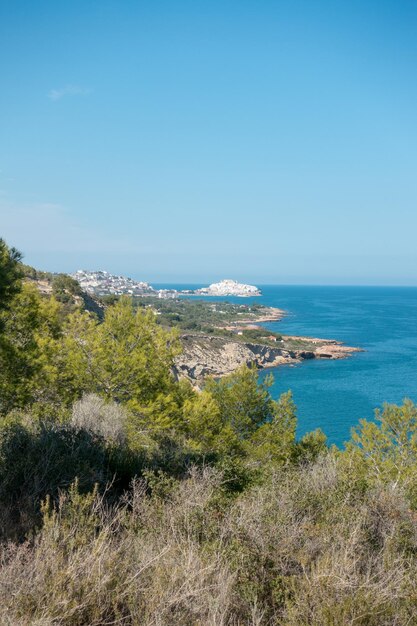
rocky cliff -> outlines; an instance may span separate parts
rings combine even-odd
[[[229,374],[243,364],[249,365],[253,364],[260,368],[273,367],[285,364],[294,364],[306,359],[322,358],[335,359],[345,358],[360,349],[352,348],[334,340],[325,340],[300,337],[283,338],[282,344],[276,347],[254,343],[240,342],[221,337],[197,334],[188,334],[181,337],[183,351],[176,361],[176,370],[179,377],[184,377],[198,383],[207,376],[219,377]],[[296,340],[298,348],[294,349],[287,348],[291,342],[286,340]]]

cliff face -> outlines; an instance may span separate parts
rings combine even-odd
[[[346,346],[334,340],[315,340],[315,344],[311,347],[311,340],[307,338],[297,338],[301,345],[305,339],[306,349],[286,349],[284,340],[284,346],[272,347],[260,344],[239,342],[224,338],[206,335],[189,335],[182,336],[183,353],[176,359],[176,369],[179,377],[184,377],[196,382],[200,381],[207,376],[219,377],[229,374],[243,364],[249,365],[254,364],[259,368],[272,367],[285,364],[297,363],[303,360],[317,358],[337,359],[344,358],[359,349]]]

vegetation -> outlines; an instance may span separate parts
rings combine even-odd
[[[149,308],[135,306],[125,297],[107,306],[102,320],[77,305],[77,288],[61,276],[47,298],[31,284],[23,283],[19,253],[0,243],[0,624],[16,625],[110,625],[234,625],[335,626],[341,624],[380,626],[415,624],[417,589],[417,408],[407,400],[401,407],[386,405],[373,422],[361,421],[344,450],[328,447],[320,430],[296,439],[296,412],[290,392],[273,401],[269,393],[270,380],[259,383],[256,371],[246,367],[219,381],[209,380],[201,393],[173,376],[173,361],[180,348],[177,333]],[[72,289],[75,300],[65,300]]]
[[[31,266],[21,263],[20,267],[24,277],[28,279],[33,280],[52,282],[55,276],[52,272],[47,272],[36,269]]]
[[[19,261],[21,260],[21,254],[14,248],[9,248],[6,244],[3,239],[0,239],[0,311],[7,309],[14,295],[19,292],[21,279],[23,275]]]
[[[228,329],[217,329],[216,332],[217,335],[229,338],[235,341],[239,341],[253,343],[259,343],[273,347],[277,347],[277,342],[284,343],[283,337],[279,334],[265,329],[261,327],[257,328],[245,328],[241,327],[238,334],[232,330]],[[288,342],[285,340],[286,348]]]
[[[255,343],[288,351],[315,351],[319,345],[325,344],[317,340],[312,341],[307,338],[286,337],[276,332],[257,325],[259,320],[271,314],[271,309],[259,303],[243,304],[238,304],[227,302],[215,302],[191,298],[173,299],[162,299],[146,296],[133,298],[133,305],[140,309],[153,309],[157,314],[157,323],[166,328],[177,329],[181,335],[188,334],[194,335],[198,343],[199,334],[208,335],[231,340],[234,342]],[[107,296],[100,299],[105,305],[113,304],[118,300],[118,296]]]
[[[256,322],[258,318],[267,312],[269,308],[257,303],[248,304],[236,304],[228,302],[214,302],[192,298],[161,299],[147,296],[145,297],[134,297],[133,301],[135,306],[142,308],[152,307],[158,313],[158,323],[166,327],[177,328],[181,331],[199,331],[211,333],[226,325],[236,325],[244,320]],[[265,331],[261,331],[264,336]]]

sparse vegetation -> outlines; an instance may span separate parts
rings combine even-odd
[[[177,328],[181,331],[192,331],[213,332],[227,325],[239,324],[244,320],[256,322],[259,317],[268,313],[268,308],[258,303],[246,304],[236,304],[228,302],[214,302],[192,298],[162,299],[151,297],[133,297],[134,306],[141,308],[147,308],[151,307],[158,313],[158,323],[164,326]]]

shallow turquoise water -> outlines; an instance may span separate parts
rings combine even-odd
[[[350,345],[364,348],[365,352],[356,354],[345,360],[334,361],[322,360],[307,361],[295,366],[285,366],[260,372],[261,378],[271,371],[274,375],[273,396],[277,397],[283,392],[291,388],[298,411],[299,435],[319,427],[323,429],[331,442],[340,445],[349,438],[351,428],[361,418],[372,419],[375,408],[386,402],[400,403],[406,396],[417,402],[417,288],[357,287],[262,286],[262,297],[252,299],[226,298],[241,303],[257,302],[285,309],[289,313],[283,320],[265,325],[272,330],[285,334],[297,334],[342,340]]]

